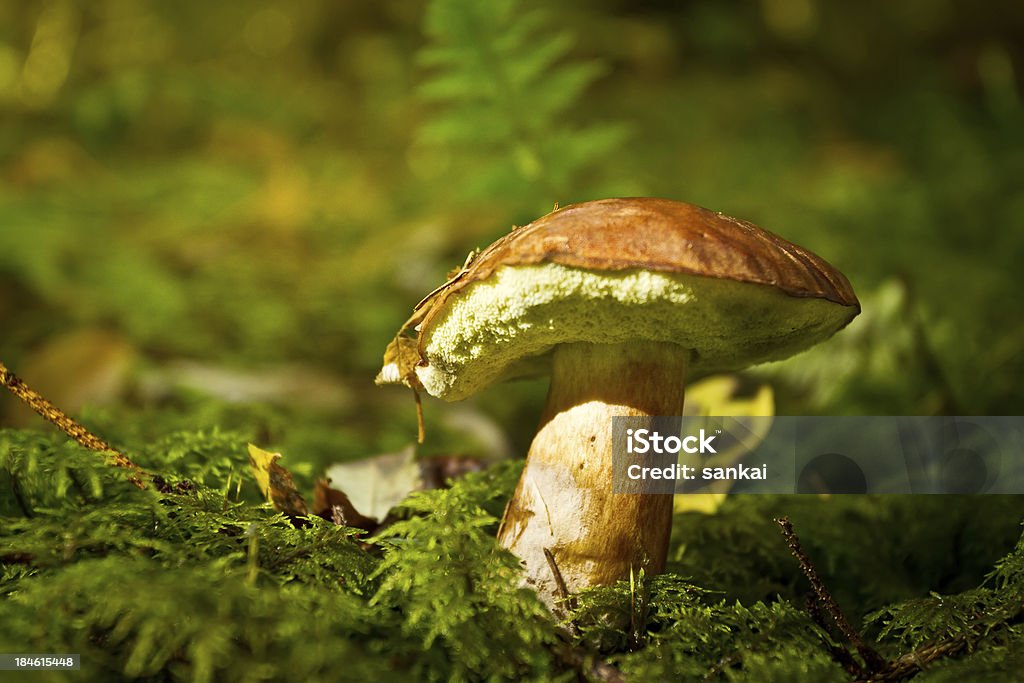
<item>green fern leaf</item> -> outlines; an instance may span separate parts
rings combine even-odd
[[[419,55],[419,63],[430,72],[419,92],[423,100],[437,108],[418,130],[417,145],[457,160],[446,172],[450,184],[460,187],[465,198],[494,200],[498,198],[531,210],[571,198],[579,191],[582,177],[605,160],[626,137],[626,129],[618,124],[582,125],[565,122],[585,91],[605,70],[599,62],[572,60],[573,39],[569,32],[552,30],[548,12],[526,10],[520,0],[478,3],[467,0],[433,0],[426,15],[425,29],[432,42]]]

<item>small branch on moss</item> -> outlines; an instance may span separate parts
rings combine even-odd
[[[788,517],[783,517],[775,520],[779,525],[791,551],[811,585],[820,608],[831,617],[838,630],[859,653],[868,667],[868,673],[877,672],[887,668],[888,664],[882,656],[865,642],[860,635],[849,623],[804,551]]]
[[[28,386],[19,378],[8,370],[4,364],[0,361],[0,383],[40,415],[55,425],[75,441],[87,449],[108,454],[113,465],[131,470],[130,481],[140,488],[146,488],[143,479],[148,475],[126,456],[89,431]]]
[[[826,622],[825,612],[832,618],[834,627],[857,651],[865,662],[866,667],[857,662],[848,650],[826,642],[825,646],[833,660],[839,664],[851,676],[855,683],[894,683],[907,680],[926,670],[929,664],[937,660],[973,651],[981,639],[991,635],[994,626],[988,621],[972,625],[969,635],[960,635],[936,642],[926,643],[915,650],[892,660],[886,660],[876,651],[865,643],[859,634],[850,626],[804,551],[788,517],[775,520],[779,525],[790,549],[813,588],[813,594],[809,596],[807,610],[812,620],[826,632],[836,635]],[[1024,604],[1019,604],[1007,611],[999,627],[1005,627],[1019,619],[1024,613]]]
[[[964,637],[957,637],[935,644],[923,646],[912,652],[902,656],[887,664],[883,670],[872,673],[857,679],[855,683],[893,683],[908,679],[925,670],[930,663],[939,659],[957,654],[966,647],[968,640]]]
[[[975,649],[980,639],[992,635],[992,625],[974,625],[969,635],[960,635],[937,642],[926,643],[918,648],[887,663],[884,669],[857,677],[855,683],[892,683],[909,679],[927,669],[928,665],[937,660],[947,657],[953,657]],[[1024,611],[1024,604],[1020,604],[1005,613],[1005,621],[998,628],[1003,628],[1019,620]]]
[[[32,565],[35,561],[35,556],[29,553],[19,552],[14,552],[7,554],[0,554],[0,561],[6,564],[15,564]]]
[[[543,552],[551,572],[555,581],[559,600],[562,604],[566,604],[570,597],[568,590],[561,572],[558,567],[553,554],[550,549],[545,547]]]
[[[847,649],[832,643],[829,636],[823,636],[822,640],[831,658],[841,666],[851,676],[856,680],[866,675],[864,668],[850,653]],[[815,596],[808,594],[805,607],[813,622],[829,635],[833,630],[829,628],[822,613],[820,604]]]
[[[576,608],[575,599],[571,597],[569,593],[563,577],[558,567],[553,554],[549,548],[543,548],[543,552],[548,565],[556,584],[558,602],[567,612]],[[569,620],[568,625],[571,635],[577,638],[580,634],[578,626],[574,620]]]

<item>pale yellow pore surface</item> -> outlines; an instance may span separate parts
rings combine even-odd
[[[697,375],[736,369],[761,362],[784,358],[826,339],[848,321],[851,309],[823,299],[792,297],[771,286],[683,274],[640,270],[594,271],[553,264],[501,267],[488,279],[473,283],[450,297],[425,334],[426,365],[415,370],[427,393],[448,400],[460,400],[504,377],[524,374],[524,362],[547,354],[555,344],[570,342],[618,344],[638,340],[673,343],[692,350],[691,373]]]

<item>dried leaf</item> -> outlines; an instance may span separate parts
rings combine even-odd
[[[393,384],[402,384],[416,390],[420,387],[419,382],[415,373],[415,368],[420,361],[420,356],[416,339],[400,335],[394,338],[389,344],[385,351],[382,368],[375,379],[376,385]]]
[[[378,527],[379,523],[377,519],[362,515],[352,503],[345,492],[331,487],[329,481],[325,479],[318,479],[315,485],[313,511],[317,515],[340,525],[363,529],[372,532]]]
[[[349,527],[369,528],[357,520],[384,520],[391,509],[400,503],[413,491],[448,487],[449,480],[458,479],[469,473],[483,469],[486,461],[474,458],[445,455],[417,459],[413,444],[401,451],[333,465],[327,471],[328,480],[317,483],[314,512],[323,517],[332,519],[332,507],[338,506]]]
[[[774,396],[770,386],[760,384],[752,396],[740,395],[742,390],[740,380],[734,375],[717,375],[706,378],[687,387],[684,415],[741,417],[745,416],[774,416]],[[700,512],[711,514],[715,512],[724,500],[733,481],[718,481],[710,485],[717,491],[710,493],[676,495],[674,499],[674,512]],[[734,464],[746,451],[741,448],[722,451],[715,458],[707,460],[706,465],[714,467],[727,467]],[[758,421],[753,424],[755,440],[760,441],[766,435],[757,431],[762,430],[766,433],[769,421]]]
[[[304,500],[295,487],[290,472],[276,463],[282,456],[278,453],[270,453],[249,443],[248,448],[250,463],[256,479],[262,493],[275,509],[286,514],[296,516],[304,516],[308,514],[308,509]]]
[[[421,473],[420,466],[416,459],[414,446],[410,445],[400,452],[376,456],[334,465],[327,470],[326,474],[334,488],[345,492],[351,503],[361,514],[378,519],[383,519],[391,508],[397,505],[411,492],[421,487]]]
[[[774,416],[774,397],[770,386],[761,384],[751,396],[740,395],[742,390],[740,380],[734,375],[715,375],[694,383],[686,388],[684,415],[723,416]]]
[[[417,437],[417,443],[423,443],[425,439],[425,429],[420,391],[422,387],[414,370],[421,359],[418,343],[415,339],[403,335],[404,327],[385,350],[383,367],[375,379],[376,385],[393,384],[403,384],[411,389],[415,400],[418,430]]]

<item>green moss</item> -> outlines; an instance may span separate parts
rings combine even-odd
[[[891,661],[952,640],[962,644],[935,660],[922,679],[944,680],[958,671],[994,678],[1016,662],[1013,645],[1021,640],[1019,616],[1024,593],[1024,540],[987,571],[969,562],[979,547],[1011,546],[1020,509],[1014,497],[954,498],[931,499],[847,497],[825,501],[804,497],[744,497],[731,500],[715,515],[677,518],[678,558],[668,573],[586,591],[578,596],[571,626],[558,627],[533,593],[521,587],[516,559],[493,540],[498,518],[519,474],[520,463],[504,463],[459,480],[452,488],[412,494],[398,511],[398,519],[371,539],[319,519],[291,520],[225,486],[223,471],[244,477],[244,488],[253,488],[236,437],[218,432],[176,432],[146,449],[147,466],[170,480],[172,493],[138,489],[100,457],[46,433],[4,430],[0,432],[0,650],[80,652],[86,680],[246,681],[300,677],[304,680],[542,680],[594,676],[595,665],[615,666],[635,680],[849,680],[831,650],[853,651],[841,636],[826,631],[801,608],[807,587],[770,518],[780,510],[790,512],[812,558],[854,623],[870,608],[864,632]],[[897,553],[869,531],[897,527],[905,538]],[[176,469],[210,478],[188,487]],[[945,595],[932,591],[974,585]]]
[[[360,546],[353,537],[361,532],[313,518],[298,524],[260,504],[233,501],[231,493],[194,482],[176,494],[137,489],[98,455],[35,432],[0,430],[0,463],[4,524],[0,526],[1,594],[0,615],[6,627],[0,645],[8,651],[79,651],[90,680],[152,677],[191,681],[276,679],[286,674],[306,680],[376,679],[410,675],[423,680],[518,679],[554,670],[548,645],[555,641],[555,629],[536,597],[519,587],[515,559],[493,541],[496,518],[519,473],[514,464],[467,477],[456,488],[415,495],[403,507],[406,518],[383,530],[373,546]],[[181,433],[160,442],[147,453],[152,464],[162,447],[164,466],[194,472],[192,453],[242,472],[244,454],[219,433]]]
[[[794,496],[730,496],[716,515],[686,514],[675,516],[669,568],[704,586],[721,590],[729,598],[749,603],[781,597],[799,604],[808,588],[772,519],[789,516],[814,562],[826,578],[839,603],[855,620],[888,604],[926,595],[930,590],[952,595],[978,586],[995,563],[1013,548],[1020,532],[1018,524],[1024,517],[1024,496],[836,496],[829,498]]]
[[[552,655],[548,647],[556,641],[555,626],[535,593],[521,586],[517,558],[497,546],[494,536],[497,519],[480,505],[488,500],[504,499],[517,473],[506,468],[497,477],[477,475],[451,489],[413,494],[402,506],[414,516],[390,526],[376,540],[386,549],[383,560],[373,575],[381,584],[370,604],[399,614],[398,631],[407,641],[392,650],[393,656],[411,661],[410,671],[419,679],[480,680],[490,678],[516,680],[541,677],[552,670]],[[494,486],[503,479],[505,486]]]
[[[606,196],[653,195],[685,199],[755,219],[835,260],[863,295],[865,315],[826,346],[757,372],[772,379],[781,414],[1022,414],[1024,298],[1014,297],[1024,241],[1019,225],[1024,128],[1017,94],[1007,77],[1002,11],[958,2],[937,12],[908,12],[902,3],[815,3],[814,31],[780,35],[778,22],[752,3],[658,3],[629,8],[517,1],[434,0],[430,3],[223,3],[138,1],[106,12],[101,4],[6,12],[0,63],[30,64],[45,32],[46,54],[64,54],[71,66],[51,99],[20,100],[32,90],[10,80],[0,141],[0,308],[4,361],[18,371],[43,343],[82,328],[114,328],[137,353],[144,373],[171,372],[180,358],[243,364],[298,362],[334,373],[352,405],[321,416],[288,400],[262,406],[229,405],[153,389],[145,376],[122,387],[126,406],[82,414],[86,425],[176,487],[178,494],[138,490],[117,470],[53,432],[0,430],[0,652],[79,651],[84,669],[71,676],[35,672],[31,681],[596,679],[592,666],[611,663],[639,680],[848,680],[826,646],[849,646],[813,623],[802,610],[808,587],[770,519],[787,513],[844,611],[887,658],[900,657],[952,637],[963,644],[916,676],[921,681],[1005,681],[1024,668],[1020,602],[1024,552],[1012,549],[1024,513],[1019,498],[736,498],[712,515],[678,515],[669,573],[579,595],[578,636],[568,645],[514,580],[514,564],[489,540],[517,474],[513,463],[409,501],[401,523],[365,546],[354,531],[313,520],[303,527],[266,507],[249,478],[244,445],[249,440],[283,452],[303,492],[326,464],[402,448],[416,431],[413,408],[369,387],[381,350],[416,300],[476,246],[560,204]],[[534,427],[543,387],[533,384],[484,397],[522,452]],[[977,83],[949,66],[950,53],[978,56]],[[269,15],[274,35],[292,37],[272,52],[258,42]],[[600,122],[628,120],[634,133],[623,155],[623,128]],[[875,37],[870,52],[848,37],[867,30]],[[429,447],[446,456],[461,449],[440,438]],[[914,65],[893,74],[895,57]]]

